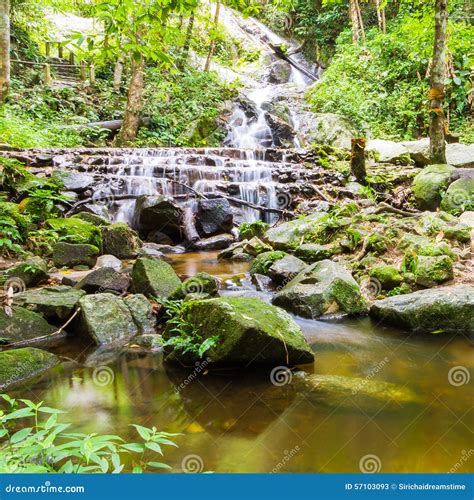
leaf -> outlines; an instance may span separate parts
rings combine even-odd
[[[147,441],[150,439],[151,435],[151,431],[147,428],[136,424],[132,424],[132,425],[137,431],[142,438]]]
[[[164,455],[163,454],[162,450],[158,443],[152,442],[148,442],[146,443],[145,444],[146,448],[147,448],[160,454],[160,455]]]
[[[171,468],[168,464],[152,461],[151,462],[147,462],[147,465],[151,467],[158,468],[160,468],[171,469]]]
[[[19,442],[24,440],[27,436],[29,436],[33,428],[29,427],[28,428],[24,428],[20,430],[11,436],[10,441],[11,444],[19,443]]]
[[[30,408],[24,408],[17,410],[5,416],[5,420],[11,420],[23,418],[32,416],[34,415],[34,411]]]
[[[129,451],[140,453],[144,451],[145,450],[145,446],[143,444],[135,443],[128,443],[121,445],[122,448]]]

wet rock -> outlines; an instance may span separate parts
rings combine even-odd
[[[170,297],[171,300],[181,300],[190,294],[204,294],[208,297],[210,297],[218,295],[219,285],[219,280],[213,276],[205,272],[201,272],[187,279],[182,283],[177,288]]]
[[[452,260],[456,260],[456,256],[449,244],[445,242],[440,242],[434,243],[424,236],[415,235],[407,233],[400,240],[398,247],[402,250],[415,255],[435,256],[438,255],[448,255]]]
[[[84,213],[88,213],[93,216],[100,217],[101,221],[100,226],[105,225],[102,221],[110,221],[110,217],[108,209],[105,204],[93,203],[88,203],[80,206]],[[93,219],[89,218],[82,217],[83,220],[87,220],[93,223]]]
[[[350,273],[342,266],[329,260],[324,260],[307,267],[277,293],[273,298],[272,303],[303,317],[310,318],[317,318],[323,315],[329,315],[345,313],[353,315],[367,312],[367,304],[361,293],[359,286]]]
[[[271,64],[268,69],[268,79],[269,83],[279,84],[286,83],[289,81],[291,74],[291,65],[286,61],[279,59]]]
[[[227,199],[223,198],[217,198],[213,199],[199,200],[196,216],[196,227],[199,233],[203,237],[208,237],[223,233],[229,233],[233,227],[233,214],[232,209]]]
[[[10,281],[13,285],[16,291],[21,290],[23,286],[30,287],[35,286],[47,280],[48,278],[48,267],[45,261],[39,257],[28,257],[25,261],[15,265],[6,270],[3,275],[7,283]]]
[[[253,256],[249,254],[244,251],[244,245],[249,242],[245,239],[244,241],[235,243],[230,245],[227,249],[222,250],[217,256],[218,260],[230,260],[244,262],[248,262],[253,260]]]
[[[295,256],[301,259],[307,263],[312,263],[317,262],[321,260],[328,259],[332,256],[337,253],[338,249],[338,245],[322,245],[314,243],[306,243],[308,244],[303,244],[296,248],[295,252]]]
[[[8,316],[3,309],[0,309],[0,328],[1,336],[7,343],[12,344],[25,341],[33,341],[37,338],[52,334],[58,329],[51,325],[39,314],[22,307],[13,306],[12,311],[12,315]]]
[[[307,267],[306,263],[300,259],[291,255],[287,255],[273,263],[268,270],[268,274],[275,283],[280,284],[287,283],[292,279],[300,272]]]
[[[454,171],[454,167],[447,165],[439,164],[441,165],[430,165],[421,171],[414,179],[412,189],[418,207],[423,210],[434,210],[439,207],[441,200],[441,193],[449,186],[451,175]]]
[[[398,143],[394,141],[375,139],[377,140],[371,140],[367,142],[367,151],[371,151],[375,152],[379,162],[401,165],[406,165],[410,164],[410,154],[408,149],[402,143]]]
[[[87,292],[69,286],[59,285],[46,288],[31,290],[15,295],[14,299],[16,303],[36,312],[40,313],[49,318],[67,319],[74,310],[79,300]]]
[[[261,254],[254,260],[250,269],[250,273],[253,274],[257,273],[260,274],[266,274],[273,263],[274,263],[283,258],[287,255],[285,251],[271,251],[269,252],[265,252]]]
[[[93,245],[79,244],[72,244],[64,242],[59,242],[53,245],[53,262],[56,267],[73,267],[79,265],[85,265],[93,268],[96,263],[99,253],[99,249]]]
[[[30,380],[44,374],[55,366],[60,362],[58,357],[46,351],[30,347],[16,349],[0,352],[0,391]]]
[[[173,244],[173,240],[167,235],[160,231],[156,230],[151,230],[153,231],[148,232],[146,239],[148,243],[149,242],[156,244],[172,246]]]
[[[90,294],[95,293],[114,292],[112,293],[122,294],[126,292],[130,285],[130,277],[126,274],[115,271],[113,268],[105,267],[101,267],[90,272],[75,285],[76,288],[83,290]]]
[[[287,123],[283,120],[278,117],[267,112],[265,114],[265,118],[272,132],[273,144],[278,147],[293,147],[294,143],[294,139],[296,134],[295,130]]]
[[[378,281],[382,290],[391,290],[398,286],[403,282],[403,278],[399,271],[396,267],[389,265],[381,265],[372,268],[369,273],[370,277]]]
[[[148,350],[161,350],[163,347],[164,341],[162,336],[158,334],[144,334],[133,338],[133,344],[144,348]]]
[[[254,285],[257,291],[269,291],[274,289],[274,285],[273,280],[269,277],[261,274],[255,273],[251,275],[251,281]]]
[[[160,249],[161,247],[162,246],[154,243],[144,243],[138,252],[138,256],[140,257],[159,258],[157,259],[163,258],[164,254]]]
[[[370,315],[377,319],[419,332],[432,333],[455,333],[474,334],[474,287],[463,285],[454,285],[445,287],[423,290],[404,295],[391,297],[375,302],[370,309]]]
[[[132,259],[136,256],[140,247],[140,241],[136,233],[125,223],[116,223],[102,228],[103,246],[103,252],[114,256],[120,259]]]
[[[210,363],[225,366],[234,366],[265,365],[269,366],[290,365],[313,362],[314,357],[310,347],[304,338],[298,326],[287,313],[256,298],[233,297],[233,298],[224,297],[210,300],[187,302],[181,313],[182,319],[190,325],[195,336],[203,341],[212,337],[217,337],[216,341],[203,355]],[[185,353],[175,346],[166,359],[187,364],[198,361],[202,358],[195,352]],[[172,327],[167,327],[163,338],[168,339],[173,336]]]
[[[454,278],[452,260],[446,255],[441,256],[415,256],[414,259],[415,260],[414,269],[415,280],[417,284],[427,287],[432,287]]]
[[[221,234],[208,238],[204,238],[199,241],[195,242],[193,246],[197,250],[202,251],[206,251],[219,250],[227,248],[234,242],[234,238],[232,234]]]
[[[141,231],[149,231],[153,230],[162,232],[176,241],[181,239],[181,228],[183,212],[180,206],[176,204],[173,198],[162,195],[156,196],[143,196],[137,199],[134,215],[134,222],[137,228]]]
[[[63,184],[64,188],[68,191],[79,192],[83,192],[90,188],[92,188],[94,184],[94,179],[93,175],[77,172],[70,170],[55,170],[53,173],[53,177]]]
[[[289,250],[296,248],[300,243],[302,238],[307,232],[312,230],[319,219],[325,215],[324,213],[315,213],[305,217],[293,220],[276,226],[269,229],[265,234],[264,240],[277,250]]]
[[[153,248],[154,250],[162,252],[164,254],[181,254],[186,252],[186,248],[182,246],[178,245],[173,246],[171,245],[165,245],[153,243]]]
[[[244,252],[250,255],[255,256],[259,255],[265,252],[268,252],[273,250],[271,246],[265,243],[257,237],[255,237],[248,241],[244,240],[243,243],[242,248]]]
[[[156,316],[154,313],[152,305],[144,295],[140,294],[135,294],[125,298],[124,301],[131,313],[136,326],[137,326],[139,333],[144,335],[156,333]]]
[[[121,271],[122,267],[122,261],[116,257],[112,255],[105,254],[98,257],[95,267],[97,268],[101,268],[105,267],[110,268],[118,272]]]
[[[87,295],[81,298],[78,305],[81,309],[80,328],[81,332],[87,335],[98,344],[106,344],[126,339],[137,334],[138,330],[131,313],[124,300],[110,293],[97,293],[93,295]]]
[[[446,157],[447,163],[455,167],[462,168],[470,168],[474,167],[474,144],[469,144],[453,143],[451,144],[447,144],[446,149]]]
[[[441,208],[449,212],[460,213],[474,206],[474,179],[462,179],[460,178],[449,185],[449,186],[441,203]]]
[[[132,274],[133,288],[136,293],[141,293],[148,297],[163,299],[169,298],[172,294],[182,283],[170,265],[163,261],[155,259],[141,257],[137,259],[133,267]]]

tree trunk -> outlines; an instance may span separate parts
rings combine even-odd
[[[192,11],[189,19],[186,34],[185,40],[183,46],[183,58],[186,59],[189,51],[194,24],[195,18],[195,13],[196,12]]]
[[[383,7],[381,9],[381,4],[380,0],[375,0],[375,5],[377,13],[378,26],[380,30],[385,34],[386,30],[385,11]]]
[[[365,41],[365,31],[363,25],[362,17],[360,7],[358,0],[349,0],[349,14],[352,26],[352,30],[353,40],[354,43],[358,43],[361,36]]]
[[[0,0],[0,102],[4,102],[8,94],[10,83],[10,22],[9,18],[10,12],[10,0]]]
[[[367,185],[367,174],[365,164],[365,156],[366,138],[353,138],[351,141],[351,171],[356,179],[356,181],[363,185]]]
[[[137,135],[140,123],[140,113],[142,109],[143,103],[144,77],[145,60],[142,54],[139,59],[132,58],[131,69],[131,78],[128,91],[127,101],[123,123],[120,133],[117,139],[118,144],[122,145],[134,140]]]
[[[211,43],[206,61],[204,69],[205,72],[209,71],[216,44],[216,40],[214,36],[211,41]],[[220,0],[217,0],[215,14],[213,23],[214,27],[214,29],[217,29],[218,25],[220,9]]]
[[[122,79],[123,69],[123,58],[119,57],[116,62],[114,69],[113,78],[113,86],[115,91],[118,92],[120,89]]]
[[[449,0],[435,0],[435,28],[434,45],[429,94],[431,123],[429,132],[430,138],[430,158],[432,163],[446,163],[445,142],[445,122],[443,109],[446,49],[447,2]]]

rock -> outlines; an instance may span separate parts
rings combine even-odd
[[[108,267],[118,272],[122,270],[122,264],[121,260],[114,256],[112,255],[106,254],[99,257],[98,258],[95,267],[98,268]]]
[[[163,347],[164,341],[162,336],[158,334],[144,334],[133,338],[133,344],[151,350],[161,350]]]
[[[169,246],[173,246],[173,240],[167,235],[160,231],[156,230],[153,230],[147,233],[146,241],[151,243]]]
[[[369,272],[370,277],[376,280],[380,283],[380,288],[384,290],[391,290],[399,286],[402,282],[403,278],[399,271],[396,267],[389,265],[382,265],[372,268]]]
[[[405,250],[409,253],[416,255],[434,256],[441,255],[448,255],[453,261],[457,258],[450,246],[445,242],[432,243],[428,238],[407,233],[400,240],[398,246],[401,250]]]
[[[88,293],[96,293],[113,292],[118,294],[122,294],[126,292],[130,285],[130,277],[126,274],[115,271],[113,268],[105,267],[101,267],[90,272],[75,285],[76,288],[86,291]]]
[[[410,155],[410,158],[414,161],[417,166],[425,167],[431,163],[430,156],[430,142],[429,138],[425,138],[420,140],[410,141],[405,141],[401,143],[408,151]]]
[[[415,276],[415,280],[417,284],[427,287],[432,287],[449,280],[453,279],[454,276],[453,271],[453,264],[451,259],[445,255],[440,256],[414,256],[414,267],[413,271]]]
[[[40,313],[49,318],[67,319],[76,307],[77,303],[86,292],[69,286],[59,285],[50,287],[26,291],[14,296],[14,302],[36,312]]]
[[[69,191],[78,192],[83,192],[90,188],[92,188],[94,184],[94,179],[93,175],[77,172],[70,170],[53,170],[53,178],[54,178],[63,184],[65,190]]]
[[[102,228],[103,246],[103,252],[114,256],[120,259],[132,259],[136,256],[140,247],[140,241],[136,233],[125,223],[117,223]]]
[[[232,209],[227,199],[223,198],[217,198],[213,199],[199,200],[196,217],[196,227],[199,233],[203,237],[208,237],[223,233],[229,233],[233,227],[233,214]]]
[[[81,206],[81,210],[86,213],[88,213],[94,216],[100,217],[101,221],[100,226],[104,225],[102,221],[110,221],[110,215],[107,207],[105,204],[93,203],[88,203]],[[82,217],[83,220],[87,220],[93,223],[93,219]]]
[[[96,263],[99,253],[99,249],[93,245],[81,244],[74,244],[63,242],[59,242],[53,245],[53,262],[56,267],[73,267],[79,265],[85,265],[93,268]]]
[[[446,157],[447,163],[455,167],[462,168],[470,168],[474,167],[474,144],[469,144],[453,143],[446,145]]]
[[[281,289],[272,299],[272,303],[303,317],[315,319],[323,315],[328,315],[344,313],[353,315],[367,312],[367,304],[361,293],[359,286],[350,273],[342,266],[329,260],[323,260],[307,267]]]
[[[254,284],[257,291],[269,291],[274,289],[274,285],[273,280],[269,277],[261,274],[255,273],[251,275],[251,280],[252,284]]]
[[[417,332],[436,333],[453,333],[474,334],[474,287],[465,285],[457,285],[418,291],[408,294],[391,297],[375,302],[370,309],[370,315],[385,322],[394,324]]]
[[[305,398],[312,402],[335,408],[373,413],[378,413],[383,410],[397,411],[402,407],[409,404],[418,404],[423,403],[423,398],[405,386],[370,379],[369,377],[364,378],[329,375],[308,374],[303,372],[298,372],[292,377],[291,386],[304,393]]]
[[[273,263],[268,270],[268,274],[272,279],[272,280],[278,284],[281,284],[289,282],[292,279],[307,266],[302,260],[298,258],[291,255],[287,255]]]
[[[454,170],[453,166],[440,164],[442,165],[430,165],[422,170],[414,179],[412,189],[418,207],[423,210],[434,210],[439,207],[441,200],[441,194],[449,186],[451,174]]]
[[[134,223],[140,231],[150,231],[152,230],[159,231],[169,236],[174,240],[181,240],[181,225],[183,216],[183,212],[180,206],[176,204],[173,198],[162,195],[156,196],[142,196],[137,199],[134,215]]]
[[[313,229],[318,220],[326,215],[323,213],[316,213],[287,222],[278,225],[269,229],[265,234],[264,240],[277,250],[290,250],[295,248],[300,245],[302,238],[305,234]]]
[[[60,235],[60,241],[65,241],[69,243],[82,244],[87,244],[95,246],[100,249],[102,249],[102,234],[100,228],[93,224],[77,218],[58,218],[54,219],[49,219],[45,222]]]
[[[195,242],[193,246],[197,250],[202,251],[206,251],[219,250],[227,248],[234,242],[234,238],[232,234],[221,234],[208,238],[204,238],[199,241]]]
[[[254,257],[265,252],[268,252],[273,250],[271,246],[265,243],[257,237],[255,237],[250,240],[246,241],[245,239],[242,243],[242,248],[244,252]]]
[[[33,341],[37,338],[52,334],[58,329],[49,324],[41,315],[22,307],[13,306],[11,317],[6,314],[3,308],[0,311],[0,337],[10,344],[14,344],[18,342],[29,341]]]
[[[289,81],[291,74],[291,65],[286,61],[279,59],[271,64],[268,69],[268,79],[269,83],[278,84],[286,83]]]
[[[327,144],[339,149],[351,149],[351,138],[355,136],[355,131],[353,126],[345,119],[338,115],[330,113],[315,113],[308,111],[297,112],[294,108],[295,116],[295,120],[299,125],[298,132],[298,136],[303,142],[302,146],[311,146],[315,144]]]
[[[203,353],[209,363],[230,367],[237,366],[262,365],[273,366],[311,363],[314,359],[311,349],[304,338],[298,326],[287,313],[256,298],[234,297],[224,297],[210,300],[187,302],[181,311],[181,319],[192,328],[193,335],[199,343],[216,336],[216,342]],[[185,353],[175,346],[166,359],[185,363],[198,361],[202,358],[194,351]],[[173,328],[168,325],[163,338],[168,339],[173,336]]]
[[[156,316],[154,313],[152,305],[144,295],[140,294],[136,294],[127,297],[123,300],[133,316],[132,317],[138,329],[139,333],[144,335],[156,333]]]
[[[283,147],[290,148],[294,146],[294,140],[296,133],[292,126],[287,123],[283,120],[276,116],[272,114],[267,112],[265,116],[266,121],[270,128],[272,133],[273,145],[277,147]]]
[[[442,211],[434,213],[430,212],[426,212],[420,217],[416,228],[417,232],[423,233],[434,236],[442,232],[445,238],[452,240],[456,240],[465,243],[470,241],[470,232],[469,227],[461,223],[457,217]]]
[[[332,245],[324,245],[309,243],[307,244],[303,244],[297,247],[295,251],[295,256],[301,259],[307,263],[313,263],[321,260],[328,259],[332,256],[337,253],[338,249],[338,245],[330,244]]]
[[[182,283],[171,266],[166,262],[155,259],[141,257],[137,259],[133,267],[132,274],[133,288],[136,293],[141,293],[148,297],[151,297],[163,300],[169,298],[173,293]]]
[[[474,179],[459,179],[450,184],[441,202],[441,209],[457,214],[474,207]]]
[[[170,297],[171,300],[180,300],[185,299],[186,296],[190,294],[204,294],[208,297],[210,297],[218,295],[219,285],[218,279],[211,275],[205,272],[201,272],[187,279],[182,283],[177,288]]]
[[[270,226],[266,223],[260,220],[256,220],[258,221],[247,223],[241,223],[238,229],[239,231],[239,240],[245,240],[245,239],[249,240],[255,237],[262,239],[265,233]]]
[[[141,247],[138,252],[138,256],[141,257],[157,258],[160,259],[164,256],[164,254],[160,249],[161,247],[162,246],[154,243],[144,243]]]
[[[109,220],[99,215],[93,214],[95,213],[85,212],[81,212],[72,216],[71,218],[77,218],[85,221],[92,224],[100,227],[102,226],[106,226],[110,225],[110,224]]]
[[[173,246],[171,245],[165,245],[153,243],[153,248],[154,250],[162,252],[164,254],[168,254],[172,253],[179,254],[184,253],[186,252],[186,248],[182,246],[178,245]]]
[[[268,252],[265,252],[261,254],[254,260],[250,269],[250,273],[253,274],[257,273],[260,274],[266,274],[273,263],[283,258],[287,255],[285,251],[272,251]]]
[[[471,228],[472,229],[474,229],[474,211],[467,211],[460,215],[459,219],[460,223],[465,225]]]
[[[115,295],[108,293],[97,293],[93,295],[87,295],[81,298],[79,305],[81,312],[80,328],[81,332],[87,335],[98,344],[106,344],[126,339],[135,335],[138,333],[138,329],[134,322],[133,317],[129,309],[123,300]]]
[[[11,387],[25,382],[41,375],[50,370],[60,362],[58,357],[46,351],[31,347],[15,349],[0,352],[0,390],[4,390]]]
[[[3,273],[6,280],[5,288],[8,288],[9,281],[15,289],[15,291],[22,291],[23,288],[35,286],[47,280],[48,278],[48,267],[45,261],[39,257],[29,257],[24,261],[9,268]]]
[[[393,141],[376,139],[367,141],[367,151],[372,151],[376,153],[379,161],[383,163],[387,163],[399,165],[406,165],[410,164],[410,154],[408,149],[403,144]]]

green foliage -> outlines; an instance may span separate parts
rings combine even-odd
[[[24,242],[27,232],[28,219],[21,214],[17,204],[6,202],[0,202],[0,255],[13,256],[11,255],[22,253],[21,244]]]
[[[250,239],[254,237],[258,237],[258,238],[262,237],[267,230],[271,226],[262,220],[258,220],[253,222],[245,222],[240,224],[238,229],[239,231],[239,239],[243,240],[246,239]]]
[[[102,248],[102,234],[100,228],[90,223],[80,219],[74,218],[58,218],[54,219],[49,219],[46,221],[50,228],[59,234],[59,241],[64,241],[69,243],[86,244],[95,245],[98,249]]]
[[[71,424],[58,422],[59,414],[65,413],[60,410],[48,407],[41,402],[37,404],[27,399],[16,400],[4,394],[0,396],[4,401],[5,408],[0,411],[0,473],[119,473],[130,469],[135,473],[170,467],[166,464],[149,459],[150,455],[163,455],[162,446],[177,446],[169,438],[179,435],[156,431],[155,427],[149,428],[138,425],[133,425],[141,439],[141,442],[126,442],[117,435],[109,435],[74,433],[70,431]]]

